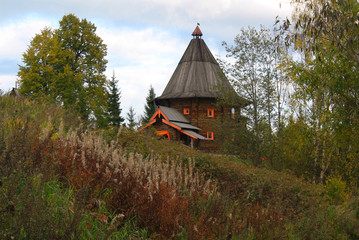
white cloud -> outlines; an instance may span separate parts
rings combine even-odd
[[[112,71],[115,71],[122,93],[121,101],[123,110],[123,117],[128,110],[129,106],[133,106],[139,116],[142,111],[146,95],[150,85],[155,88],[157,95],[160,95],[176,66],[188,43],[184,42],[177,37],[171,35],[168,31],[152,28],[136,29],[129,27],[122,26],[117,28],[110,24],[101,23],[97,25],[97,35],[100,36],[108,47],[108,69],[106,73],[108,80],[112,75]],[[0,88],[7,91],[13,87],[16,79],[17,68],[16,63],[21,63],[21,56],[36,33],[40,33],[45,26],[50,26],[54,24],[44,19],[30,19],[26,18],[0,27],[0,34],[5,37],[0,39],[0,60],[14,61],[14,71],[13,75],[1,75]]]
[[[163,90],[172,74],[175,68],[160,67],[132,66],[126,66],[113,69],[116,75],[116,79],[119,80],[118,85],[121,91],[121,104],[123,116],[127,113],[130,106],[134,107],[135,111],[138,116],[142,114],[144,110],[145,99],[148,93],[151,84],[154,88],[155,92],[157,96],[161,95]],[[112,76],[112,70],[108,70],[106,73],[107,76]]]
[[[47,26],[51,26],[51,22],[45,19],[27,18],[21,20],[11,21],[5,22],[0,25],[0,59],[15,60],[19,62],[22,57],[22,53],[24,53],[31,40],[36,34],[41,32],[41,30]]]
[[[145,101],[150,85],[153,86],[157,95],[161,95],[163,90],[170,78],[181,57],[187,46],[187,43],[166,31],[152,28],[139,29],[135,29],[127,27],[115,28],[107,28],[100,23],[97,33],[108,47],[108,67],[106,73],[109,80],[115,70],[116,77],[119,81],[119,86],[121,90],[121,105],[123,109],[123,116],[127,113],[130,106],[133,106],[137,115],[141,115],[143,111]]]
[[[16,76],[12,75],[0,75],[0,89],[7,92],[8,91],[9,91],[14,87],[15,87]]]
[[[86,18],[97,26],[97,35],[101,37],[108,46],[108,68],[106,75],[110,78],[114,69],[122,92],[121,102],[124,116],[131,104],[135,108],[137,115],[142,114],[145,98],[149,87],[152,83],[157,95],[161,94],[190,40],[190,35],[198,22],[200,22],[204,38],[213,54],[225,55],[220,41],[232,41],[241,28],[248,25],[257,26],[262,23],[270,27],[276,15],[290,15],[289,3],[282,3],[282,9],[279,9],[279,4],[283,0],[210,0],[204,1],[182,0],[101,0],[64,0],[60,1],[44,0],[1,0],[0,15],[0,62],[6,63],[5,70],[10,62],[14,62],[14,71],[12,76],[9,71],[0,72],[0,88],[7,90],[13,87],[16,77],[17,68],[16,64],[21,64],[22,54],[30,43],[31,39],[46,26],[56,26],[63,15],[73,13],[80,18]]]
[[[167,9],[167,17],[174,16],[180,17],[179,15],[184,13],[188,17],[192,18],[205,19],[218,17],[223,14],[230,9],[234,1],[232,0],[210,0],[204,1],[182,0],[176,0],[172,1],[164,0],[152,0],[151,2],[155,3],[159,5],[165,9],[165,12]]]
[[[131,65],[155,65],[162,64],[173,61],[173,56],[181,55],[181,48],[185,48],[186,45],[179,39],[171,36],[168,32],[161,30],[156,30],[152,28],[140,29],[140,30],[127,27],[113,28],[107,28],[104,26],[99,26],[97,33],[104,41],[104,42],[108,47],[108,57],[109,61],[114,61],[109,65],[115,65],[113,63]]]
[[[93,18],[110,19],[120,23],[124,21],[149,26],[175,27],[179,29],[187,29],[192,28],[198,22],[208,25],[209,33],[222,35],[227,32],[222,32],[220,26],[230,25],[234,29],[239,26],[266,24],[272,24],[276,15],[281,14],[288,15],[290,11],[289,4],[289,0],[208,0],[204,1],[182,0],[104,0],[100,1],[96,0],[65,0],[59,1],[37,0],[30,1],[26,0],[15,0],[16,6],[14,8],[14,0],[2,0],[2,6],[0,10],[0,19],[12,17],[18,14],[27,13],[31,12],[45,14],[49,16],[61,18],[64,14],[73,13],[82,18],[92,19]],[[282,3],[282,9],[278,8],[280,3]],[[236,33],[231,32],[232,36]]]

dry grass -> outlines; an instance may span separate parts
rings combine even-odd
[[[0,116],[0,170],[1,174],[0,199],[0,234],[22,238],[77,238],[124,239],[148,237],[147,229],[153,239],[331,239],[355,239],[359,234],[359,209],[355,197],[342,205],[328,207],[321,194],[322,186],[312,186],[288,174],[243,165],[224,156],[209,155],[182,148],[178,145],[139,135],[122,128],[115,132],[105,132],[90,130],[76,123],[58,107],[51,108],[26,101],[17,102],[9,98],[0,97],[0,109],[5,113]],[[135,227],[128,223],[136,222]],[[37,234],[43,230],[43,235]]]

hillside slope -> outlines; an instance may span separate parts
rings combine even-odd
[[[0,95],[0,170],[1,174],[0,195],[0,235],[5,238],[28,239],[96,239],[292,239],[359,239],[359,209],[358,199],[353,193],[349,199],[337,197],[343,191],[333,183],[335,191],[329,191],[328,187],[310,184],[287,173],[273,171],[265,168],[256,168],[232,156],[215,155],[191,150],[178,144],[160,140],[152,135],[143,135],[124,128],[101,130],[88,129],[77,117],[59,107]]]

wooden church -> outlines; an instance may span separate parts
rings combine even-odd
[[[219,144],[216,140],[216,131],[214,126],[217,118],[221,115],[227,115],[233,119],[240,119],[235,114],[240,113],[240,108],[250,103],[236,94],[237,102],[236,106],[220,106],[216,103],[223,92],[234,92],[234,90],[224,75],[220,67],[202,38],[202,33],[198,25],[192,34],[193,38],[190,42],[179,63],[168,83],[161,96],[155,99],[154,103],[157,110],[148,123],[142,129],[152,126],[156,129],[156,134],[161,135],[167,138],[171,141],[179,141],[188,146],[201,150],[213,152],[219,150]]]

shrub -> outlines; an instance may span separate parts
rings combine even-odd
[[[347,187],[345,182],[339,177],[332,177],[327,180],[327,181],[325,189],[326,189],[325,194],[326,197],[330,203],[334,204],[338,204],[342,203],[346,200],[348,199],[349,195]]]
[[[81,217],[79,214],[71,212],[74,208],[72,200],[72,189],[63,189],[57,181],[53,180],[47,179],[41,174],[30,176],[22,172],[18,172],[10,175],[7,179],[3,179],[3,185],[1,189],[2,193],[0,199],[1,209],[0,218],[1,220],[0,225],[0,235],[10,239],[12,237],[16,239],[63,239],[69,236],[76,238],[77,234],[77,227]]]
[[[134,132],[125,128],[100,131],[83,127],[60,107],[43,105],[28,101],[0,97],[0,154],[0,238],[77,238],[83,239],[94,238],[129,239],[134,238],[179,239],[355,239],[359,237],[358,200],[353,196],[349,198],[344,184],[338,179],[329,180],[327,188],[310,184],[288,174],[251,166],[233,156],[211,154],[195,151],[175,143],[159,140],[155,136]]]

